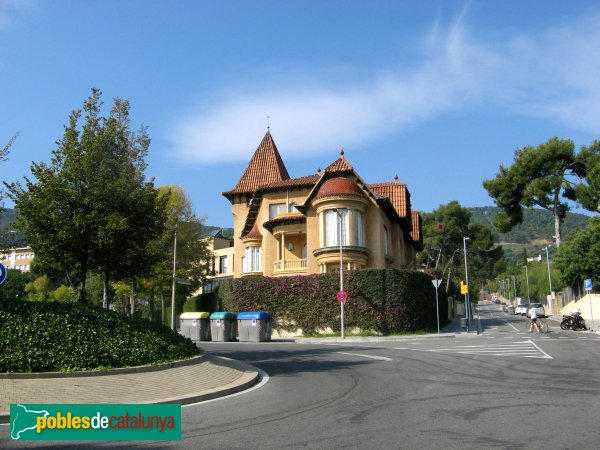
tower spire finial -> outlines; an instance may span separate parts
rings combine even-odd
[[[270,131],[270,116],[267,116],[267,131]]]
[[[343,159],[344,156],[344,152],[345,154],[343,147],[342,147],[340,151],[340,154]]]

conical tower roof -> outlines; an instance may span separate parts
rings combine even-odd
[[[252,193],[262,186],[272,183],[290,179],[288,172],[283,162],[272,137],[268,130],[251,159],[246,169],[236,185],[231,191],[222,194],[227,197],[233,194],[248,193]]]

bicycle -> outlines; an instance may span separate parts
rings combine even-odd
[[[536,321],[536,325],[537,324],[540,331],[540,333],[548,333],[549,329],[549,327],[546,321],[538,317]],[[530,329],[531,322],[527,321],[525,327],[528,332]]]

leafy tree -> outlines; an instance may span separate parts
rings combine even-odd
[[[17,136],[17,134],[15,134],[4,147],[0,148],[0,162],[5,162],[8,158],[9,150],[12,145],[14,142]],[[0,189],[0,200],[2,200],[4,196],[4,192]],[[2,210],[0,207],[0,215],[2,214]]]
[[[567,190],[566,194],[568,198],[575,200],[586,209],[597,213],[600,212],[600,141],[596,140],[589,146],[584,146],[578,155],[576,163],[580,165],[585,177],[582,182]]]
[[[90,270],[95,269],[106,275],[109,260],[115,264],[117,275],[132,275],[134,263],[139,263],[139,271],[147,270],[148,257],[147,244],[161,232],[164,221],[163,210],[152,183],[144,179],[145,159],[150,141],[144,127],[137,133],[130,131],[128,102],[116,98],[108,118],[99,115],[102,104],[100,91],[92,88],[92,94],[83,104],[84,122],[79,129],[81,110],[72,111],[63,138],[58,141],[50,164],[32,162],[31,171],[34,179],[25,178],[25,188],[19,183],[5,184],[18,210],[16,226],[22,231],[37,257],[53,262],[63,271],[76,270],[81,301],[86,299],[86,278]],[[124,258],[122,263],[117,255]]]
[[[166,299],[168,294],[172,294],[173,256],[174,239],[177,232],[176,265],[177,270],[176,277],[191,281],[191,286],[177,286],[177,309],[181,309],[186,297],[201,286],[206,276],[206,262],[209,256],[208,243],[202,236],[203,224],[205,219],[197,216],[193,211],[191,202],[181,186],[160,186],[159,191],[159,197],[166,200],[165,207],[166,219],[166,229],[161,236],[151,244],[164,256],[160,262],[154,266],[153,274],[141,283],[142,287],[148,292],[149,313],[150,319],[154,321],[154,301],[157,294],[161,303],[161,319],[164,324],[168,320],[166,313]]]
[[[446,279],[446,292],[449,292],[452,279],[457,285],[460,280],[464,280],[464,237],[470,238],[467,247],[469,267],[469,277],[470,291],[474,293],[489,280],[494,278],[496,273],[503,268],[503,252],[501,247],[494,247],[494,234],[489,228],[479,222],[470,225],[471,213],[467,208],[463,208],[456,200],[442,206],[430,213],[423,216],[423,230],[425,249],[419,256],[427,271],[432,272]]]
[[[69,286],[60,285],[57,289],[53,291],[52,296],[53,299],[60,302],[72,303],[77,301],[78,297],[77,290]]]
[[[26,298],[25,285],[33,280],[34,278],[32,274],[28,272],[22,272],[19,270],[11,269],[7,269],[7,275],[5,280],[0,287],[0,301],[7,301],[24,299]]]
[[[560,270],[562,278],[567,285],[572,286],[578,283],[582,283],[584,279],[591,278],[596,280],[600,279],[600,218],[596,217],[591,220],[588,228],[578,233],[563,244],[555,258],[556,265]]]
[[[572,188],[573,181],[568,180],[570,176],[584,177],[585,173],[580,164],[576,164],[574,144],[571,140],[562,140],[555,137],[546,142],[535,147],[527,146],[515,151],[515,158],[513,163],[510,167],[500,166],[500,171],[494,179],[484,181],[483,185],[498,206],[504,211],[497,216],[495,224],[504,233],[523,221],[523,207],[530,208],[536,206],[551,211],[554,218],[554,235],[557,247],[560,247],[561,231],[561,222],[569,208],[568,203],[560,200],[567,190]]]
[[[52,287],[50,279],[44,275],[25,285],[25,290],[28,296],[28,300],[42,301],[46,301],[50,299],[51,290]]]

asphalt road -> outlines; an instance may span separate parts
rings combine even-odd
[[[482,333],[449,337],[405,337],[390,341],[351,343],[201,343],[203,348],[216,354],[250,362],[268,374],[268,381],[256,389],[234,396],[183,408],[183,439],[179,442],[139,442],[101,443],[105,447],[213,449],[348,448],[457,449],[494,448],[595,449],[600,447],[598,420],[600,416],[600,336],[589,332],[560,331],[557,322],[552,322],[549,335],[531,334],[525,331],[526,318],[500,313],[498,306],[490,304],[481,308]],[[83,448],[85,443],[73,443],[72,447]],[[56,446],[62,448],[70,443],[63,442]]]

